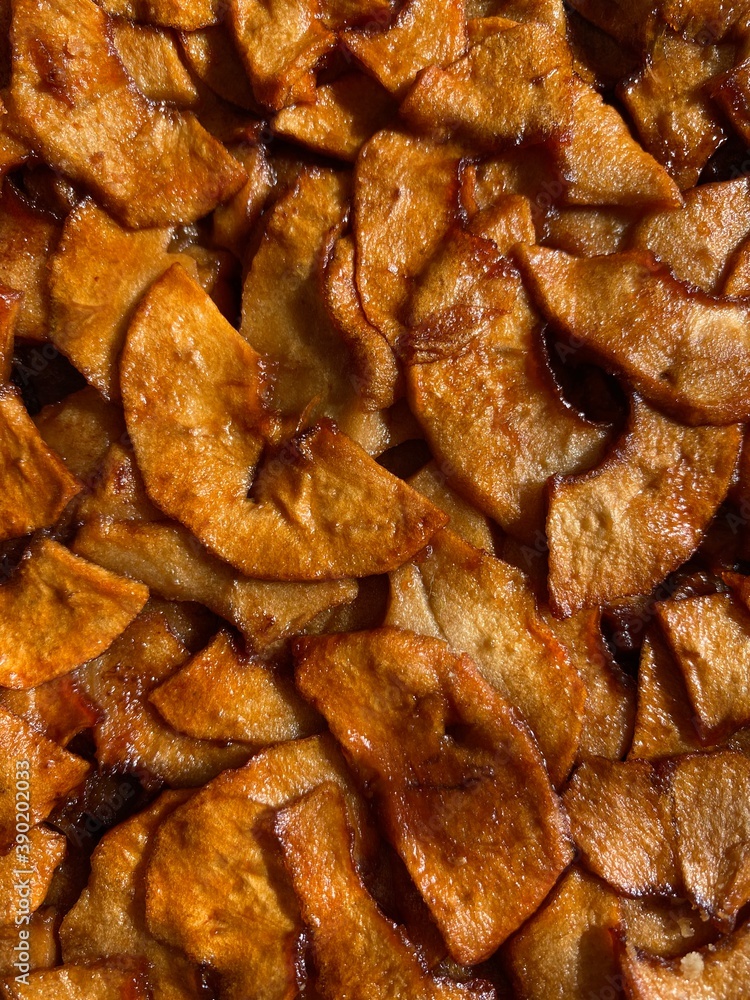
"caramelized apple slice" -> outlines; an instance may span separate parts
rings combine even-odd
[[[28,913],[33,914],[43,903],[49,889],[55,870],[65,857],[67,842],[63,835],[41,824],[32,828],[28,834],[28,840],[21,836],[14,847],[0,856],[0,925],[13,924],[20,911],[18,888],[26,889],[22,898],[28,903]],[[24,882],[19,884],[22,869]],[[20,844],[21,850],[16,850]]]
[[[13,40],[14,66],[11,91],[11,108],[34,148],[52,165],[73,179],[91,188],[108,208],[131,227],[194,222],[237,191],[244,181],[243,169],[190,114],[167,113],[153,105],[134,88],[108,38],[110,21],[94,0],[20,0],[14,5]],[[65,66],[64,81],[57,80],[55,66]]]
[[[180,952],[156,940],[146,927],[145,904],[145,874],[157,831],[178,806],[185,802],[190,793],[171,791],[164,793],[145,810],[107,832],[92,854],[90,879],[76,903],[66,915],[60,928],[60,940],[64,962],[77,964],[115,956],[125,956],[148,963],[149,980],[156,1000],[198,1000],[200,989],[198,972]]]
[[[63,462],[46,445],[28,414],[15,387],[8,384],[0,385],[0,477],[3,487],[0,503],[0,542],[20,537],[37,529],[52,526],[61,514],[70,500],[80,492],[82,485],[66,468]]]
[[[199,739],[234,740],[260,745],[265,745],[311,735],[321,728],[320,719],[299,697],[292,684],[264,663],[241,655],[227,632],[219,632],[207,647],[152,691],[148,699],[174,729]]]
[[[653,404],[690,423],[729,423],[749,418],[750,408],[750,310],[747,304],[713,298],[689,288],[655,263],[650,255],[634,252],[584,259],[573,258],[563,252],[537,247],[523,247],[518,250],[519,263],[541,311],[576,347],[588,349],[613,370],[625,376]]]
[[[355,161],[361,146],[374,134],[384,128],[395,115],[395,105],[385,90],[375,81],[361,73],[349,73],[330,83],[316,88],[314,102],[298,104],[280,111],[271,122],[275,133],[304,145],[321,154],[349,161]]]
[[[385,1000],[397,994],[418,1000],[453,1000],[481,996],[490,1000],[496,995],[490,984],[461,984],[445,979],[437,979],[424,971],[416,950],[381,912],[363,884],[351,854],[351,837],[343,794],[335,784],[325,783],[281,811],[276,819],[275,828],[300,906],[303,919],[310,929],[317,974],[317,987],[322,997],[334,1000],[344,996],[357,1000]]]
[[[547,1000],[551,997],[566,998],[600,996],[618,979],[618,964],[611,932],[619,925],[621,918],[621,903],[616,894],[590,875],[573,866],[564,876],[544,905],[509,943],[506,950],[508,966],[519,995],[528,1000]]]
[[[393,94],[402,96],[421,71],[433,66],[446,66],[461,56],[465,50],[467,42],[464,6],[464,0],[408,0],[392,25],[385,25],[377,21],[361,30],[350,30],[343,33],[343,41],[350,52]]]
[[[428,552],[415,563],[418,576],[407,590],[398,592],[406,567],[395,576],[389,619],[390,623],[446,638],[454,649],[470,654],[484,678],[523,715],[537,739],[554,785],[558,785],[566,778],[578,752],[586,697],[585,686],[560,643],[539,615],[528,579],[515,567],[478,550],[447,529],[434,536]],[[404,601],[398,609],[399,597]]]
[[[60,235],[60,224],[46,212],[33,208],[10,180],[3,180],[0,196],[0,280],[11,289],[23,294],[17,316],[15,332],[17,336],[37,341],[48,340],[49,310],[48,268],[51,256]]]
[[[317,0],[232,0],[229,10],[230,24],[257,101],[274,110],[278,110],[289,105],[313,100],[315,91],[315,65],[321,57],[336,46],[337,36],[320,21],[321,3]]]
[[[113,37],[115,48],[125,68],[143,95],[152,101],[169,103],[179,107],[188,107],[198,102],[198,92],[181,58],[176,39],[169,33],[160,28],[117,20],[113,26]]]
[[[539,753],[527,729],[518,723],[510,706],[481,676],[469,658],[451,653],[445,643],[402,630],[382,630],[296,640],[297,685],[325,716],[333,732],[379,804],[388,837],[406,865],[456,960],[471,965],[490,955],[534,911],[570,859],[565,823]]]
[[[599,758],[586,761],[577,769],[562,799],[570,818],[572,836],[581,851],[588,868],[622,893],[632,895],[673,893],[680,888],[680,877],[668,795],[652,765],[644,761],[613,762]]]
[[[650,51],[647,67],[621,87],[621,95],[646,149],[666,167],[681,189],[688,189],[697,184],[701,173],[709,159],[726,137],[720,113],[705,91],[710,80],[731,67],[735,46],[704,44],[703,38],[698,43],[666,32],[658,37]]]
[[[621,441],[600,467],[583,476],[555,479],[551,486],[547,524],[550,574],[549,583],[553,609],[562,616],[626,596],[647,593],[690,557],[728,490],[741,441],[739,427],[686,427],[656,412],[637,396],[633,398],[629,424]]]
[[[51,310],[51,340],[107,399],[119,399],[119,356],[133,312],[143,294],[156,279],[177,261],[197,277],[195,262],[185,254],[177,255],[167,252],[174,230],[170,227],[133,231],[119,225],[90,200],[85,200],[67,217],[59,247],[52,260],[50,272]]]
[[[374,136],[362,149],[355,168],[353,227],[356,245],[356,281],[365,315],[393,346],[404,331],[402,312],[411,294],[413,282],[438,249],[459,214],[459,154],[452,146],[440,145],[402,133],[385,130]]]
[[[471,45],[466,54],[444,69],[434,64],[423,72],[402,103],[400,112],[414,129],[438,138],[459,137],[474,147],[491,151],[500,147],[560,140],[570,127],[572,111],[572,66],[567,45],[559,35],[538,22],[518,24],[500,19],[496,23],[489,22],[488,33]],[[503,93],[503,101],[496,99],[499,92]]]
[[[745,925],[719,943],[689,953],[681,958],[666,961],[639,952],[631,945],[624,948],[621,961],[626,986],[633,1000],[681,1000],[687,998],[699,1000],[741,1000],[750,983],[750,925]]]
[[[118,961],[84,965],[66,965],[46,970],[40,970],[30,973],[27,979],[16,980],[0,986],[4,1000],[41,1000],[53,996],[58,1000],[147,1000],[151,994],[145,968],[136,964]]]
[[[453,235],[428,267],[412,300],[409,335],[402,341],[410,405],[423,428],[435,456],[448,472],[451,485],[501,526],[525,542],[532,542],[543,527],[546,482],[555,472],[580,473],[601,460],[609,428],[593,425],[576,414],[561,400],[541,350],[541,321],[532,308],[517,273],[510,267],[492,242],[464,232]]]
[[[708,754],[699,754],[681,758],[669,777],[677,842],[677,854],[683,882],[689,898],[723,930],[732,930],[739,910],[750,900],[750,769],[750,759],[745,754],[729,750]]]
[[[59,455],[68,469],[86,485],[87,489],[93,489],[99,468],[108,450],[115,442],[127,440],[123,415],[120,409],[106,401],[100,393],[92,387],[87,387],[65,397],[62,401],[45,406],[34,418],[34,423],[46,445]]]
[[[258,755],[243,768],[223,774],[196,793],[161,825],[148,869],[146,906],[150,930],[161,940],[185,951],[193,961],[210,963],[221,978],[222,996],[230,1000],[288,1000],[297,992],[294,963],[297,944],[302,925],[296,900],[272,834],[274,812],[323,782],[334,782],[344,790],[350,824],[356,832],[356,856],[361,859],[366,820],[363,807],[332,740],[317,737],[303,741],[290,741]],[[184,892],[189,882],[191,893]]]
[[[2,650],[0,657],[0,681],[4,687],[28,688],[69,672],[106,649],[137,616],[148,598],[148,590],[142,585],[113,574],[78,557],[51,539],[39,539],[33,543],[12,578],[0,588],[0,631]]]
[[[0,851],[9,849],[14,842],[17,830],[16,803],[28,800],[29,810],[19,809],[19,817],[23,811],[24,821],[33,826],[45,820],[56,805],[72,791],[82,784],[92,769],[90,764],[81,758],[61,748],[15,714],[0,705]]]
[[[149,701],[149,694],[157,685],[175,673],[189,658],[188,649],[171,633],[166,619],[157,611],[148,607],[106,651],[81,668],[77,675],[78,682],[98,711],[94,734],[98,760],[101,766],[123,772],[136,770],[146,785],[161,780],[175,787],[191,787],[204,783],[226,768],[245,763],[250,751],[243,745],[214,743],[179,733],[166,724]]]
[[[213,24],[221,18],[226,6],[224,0],[101,0],[101,6],[107,13],[132,20],[149,22],[166,27],[177,28],[185,30],[195,30]]]
[[[712,294],[720,294],[725,280],[734,265],[734,254],[750,234],[750,184],[745,177],[719,183],[702,185],[686,192],[684,207],[647,215],[635,228],[630,241],[632,247],[651,252],[668,267],[678,279]]]
[[[634,140],[624,120],[614,107],[606,103],[594,88],[574,77],[572,84],[572,124],[568,142],[562,145],[557,154],[560,172],[566,180],[556,182],[566,203],[573,205],[659,206],[669,208],[681,205],[680,190],[664,168]]]
[[[258,578],[301,581],[371,575],[388,571],[411,557],[446,520],[437,509],[375,463],[358,446],[324,422],[292,440],[260,465],[265,445],[261,360],[178,265],[156,282],[140,306],[129,332],[120,369],[127,424],[149,496],[169,515],[181,521],[215,552],[246,574]],[[155,358],[173,357],[175,364],[169,368]]]
[[[633,741],[629,757],[636,759],[653,759],[702,750],[695,723],[695,714],[690,705],[682,674],[670,651],[657,630],[651,630],[645,637],[640,658],[638,678],[638,704]]]
[[[656,605],[658,619],[685,680],[690,701],[696,713],[696,721],[703,736],[714,741],[750,723],[750,613],[728,594],[712,594],[679,600],[669,600]]]

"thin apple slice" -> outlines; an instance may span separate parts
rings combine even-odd
[[[127,423],[149,496],[164,512],[185,524],[203,542],[246,575],[263,579],[306,581],[378,574],[400,565],[420,549],[446,518],[418,494],[375,463],[355,443],[323,422],[260,460],[269,441],[264,431],[269,424],[261,399],[264,386],[260,358],[222,316],[202,290],[176,265],[154,284],[139,308],[128,334],[121,365],[121,381]],[[170,367],[162,362],[167,356],[175,361]]]
[[[405,363],[409,402],[437,459],[448,471],[451,485],[507,531],[529,543],[544,528],[546,482],[554,473],[580,473],[601,461],[610,429],[584,420],[563,403],[542,352],[542,321],[531,306],[519,276],[493,241],[461,231],[449,237],[422,276],[411,303],[408,335],[400,342]]]
[[[633,397],[628,427],[611,454],[599,468],[581,476],[555,479],[551,485],[547,523],[549,547],[549,586],[553,610],[562,616],[628,596],[648,593],[692,555],[728,490],[741,443],[740,427],[686,427],[658,413],[637,397]]]
[[[676,280],[666,268],[659,266],[651,255],[639,251],[582,259],[574,258],[560,251],[536,247],[518,248],[518,260],[538,305],[551,324],[577,348],[586,348],[614,371],[626,377],[647,400],[678,418],[696,424],[723,424],[747,419],[750,414],[750,305],[711,297]]]
[[[367,821],[362,803],[331,738],[314,737],[308,740],[287,742],[257,755],[244,767],[217,777],[171,814],[159,829],[148,869],[146,905],[149,929],[161,940],[185,951],[193,961],[210,963],[218,973],[225,1000],[290,1000],[296,993],[295,956],[302,925],[296,900],[271,830],[275,811],[324,782],[336,782],[345,794],[350,825],[357,832],[355,854],[361,859]]]
[[[399,853],[439,927],[454,959],[470,965],[488,957],[537,907],[571,858],[564,818],[531,734],[516,718],[510,705],[483,679],[469,657],[452,653],[444,642],[393,628],[296,640],[297,683],[304,695],[321,711],[371,794],[376,798],[388,838]]]
[[[416,949],[380,911],[361,880],[351,853],[352,832],[348,826],[346,804],[341,790],[333,782],[321,785],[281,811],[274,825],[300,906],[303,920],[310,929],[314,957],[318,972],[316,983],[321,997],[333,1000],[346,996],[352,1000],[386,1000],[394,996],[394,989],[411,1000],[456,1000],[480,996],[492,1000],[496,992],[487,984],[462,984],[446,979],[438,979],[425,972]]]
[[[487,31],[470,46],[466,54],[445,68],[433,64],[422,73],[401,104],[401,113],[415,130],[439,138],[459,137],[473,147],[487,151],[509,146],[561,140],[572,123],[572,65],[567,44],[557,33],[538,22],[521,24],[503,20],[487,19]],[[497,99],[498,91],[504,93],[503,101]]]
[[[57,542],[43,538],[34,542],[11,579],[0,588],[0,631],[2,650],[0,657],[0,683],[6,687],[31,688],[43,682],[67,673],[104,651],[138,615],[148,598],[148,590],[143,585],[114,574],[76,556]]]
[[[700,733],[705,739],[715,742],[750,723],[750,612],[729,594],[711,594],[661,602],[656,608],[658,620],[683,675]]]
[[[134,87],[109,41],[109,18],[93,0],[20,0],[14,5],[13,38],[14,67],[11,90],[11,108],[33,148],[42,154],[48,163],[93,190],[105,205],[127,224],[136,227],[194,222],[236,192],[245,180],[243,169],[191,114],[169,113],[151,104]],[[55,75],[55,65],[66,66],[62,85]]]

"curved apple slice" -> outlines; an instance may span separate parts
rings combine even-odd
[[[569,338],[573,347],[588,349],[615,372],[625,376],[648,401],[690,424],[727,423],[750,420],[750,303],[716,299],[679,281],[648,253],[632,252],[583,259],[540,247],[524,246],[517,249],[517,259],[539,308],[554,327]]]
[[[30,688],[69,672],[105,651],[139,613],[148,599],[148,589],[143,585],[110,572],[74,555],[64,547],[49,539],[41,539],[33,545],[9,582],[0,587],[0,684],[5,687]]]
[[[549,583],[551,603],[555,612],[566,617],[578,610],[600,605],[625,596],[647,593],[691,556],[728,489],[741,444],[742,427],[735,425],[724,427],[685,427],[656,412],[638,397],[634,397],[628,429],[614,451],[599,468],[578,477],[557,478],[552,485],[547,523],[550,572]]]
[[[553,473],[577,473],[593,466],[602,458],[610,428],[586,421],[565,405],[556,390],[539,348],[542,322],[530,305],[519,276],[491,241],[463,232],[454,234],[429,268],[412,304],[411,329],[405,344],[409,402],[452,486],[481,510],[525,542],[533,542],[543,527],[546,483]]]
[[[374,575],[397,567],[422,548],[447,519],[436,507],[372,460],[360,447],[325,421],[279,446],[273,446],[271,423],[263,407],[264,378],[261,358],[230,325],[204,292],[176,265],[155,283],[139,307],[129,331],[121,362],[121,385],[126,421],[148,494],[161,509],[190,528],[202,542],[244,573],[262,579],[309,580]]]

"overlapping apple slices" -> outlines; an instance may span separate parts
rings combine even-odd
[[[301,690],[324,715],[351,764],[377,801],[387,834],[408,869],[457,962],[475,963],[490,955],[535,910],[571,857],[565,821],[536,747],[527,729],[518,722],[509,704],[482,677],[468,657],[452,653],[444,642],[401,630],[385,629],[344,635],[302,638],[296,642],[296,679]]]
[[[285,1000],[296,993],[294,960],[302,924],[293,888],[285,875],[281,855],[273,835],[274,812],[321,784],[333,781],[345,795],[349,823],[355,832],[355,857],[366,862],[370,837],[366,810],[330,737],[314,737],[308,740],[288,742],[258,754],[244,767],[217,777],[171,814],[158,830],[147,874],[146,909],[148,928],[160,940],[184,951],[195,962],[210,962],[221,976],[222,994],[230,1000]]]
[[[362,883],[351,854],[351,831],[348,824],[345,800],[339,787],[329,782],[319,786],[281,811],[276,818],[275,827],[305,922],[311,929],[313,951],[319,974],[319,992],[327,1000],[339,1000],[343,995],[358,1000],[385,1000],[395,993],[417,1000],[454,1000],[495,996],[491,986],[475,982],[466,984],[433,977],[424,971],[416,949],[403,939],[394,925],[384,917]],[[311,842],[317,846],[313,853],[309,849]],[[347,950],[340,948],[343,941],[347,941]]]
[[[528,300],[520,278],[503,253],[509,248],[474,233],[458,232],[448,238],[423,275],[411,302],[408,333],[400,343],[406,366],[409,401],[438,460],[450,469],[450,483],[485,513],[526,542],[535,540],[543,527],[546,485],[550,476],[561,471],[580,472],[596,464],[602,456],[609,428],[589,423],[567,407],[557,391],[543,354],[541,321]],[[508,245],[533,236],[529,220],[507,236]]]
[[[446,519],[432,504],[372,461],[356,444],[325,422],[281,444],[263,407],[264,381],[260,357],[223,318],[208,297],[176,264],[148,291],[131,324],[121,361],[121,385],[127,424],[149,497],[166,513],[185,524],[202,542],[244,573],[257,578],[302,580],[331,579],[387,572],[421,549]]]
[[[190,114],[169,113],[150,104],[134,86],[108,41],[108,17],[93,0],[20,0],[14,6],[14,68],[11,92],[13,110],[31,145],[53,165],[90,188],[121,220],[134,227],[194,221],[236,192],[244,182],[244,170]],[[54,72],[55,61],[67,66],[62,84]]]
[[[746,303],[714,298],[691,288],[674,278],[666,268],[659,266],[650,255],[635,251],[591,258],[575,258],[561,251],[527,246],[518,248],[517,259],[539,308],[560,335],[595,355],[604,365],[624,376],[647,400],[682,420],[696,424],[725,424],[748,419],[750,413],[750,312]]]
[[[549,546],[549,588],[553,608],[563,615],[628,596],[649,592],[691,556],[728,491],[741,443],[741,429],[737,424],[723,427],[691,427],[675,422],[634,395],[628,425],[619,444],[600,466],[580,476],[555,478],[551,483],[546,527]]]

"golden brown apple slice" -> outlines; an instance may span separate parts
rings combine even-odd
[[[652,898],[635,898],[621,897],[622,919],[628,942],[637,949],[662,958],[679,957],[718,940],[721,934],[701,913],[688,902],[671,900],[663,901]]]
[[[125,956],[148,963],[149,979],[156,1000],[197,1000],[200,994],[198,971],[179,951],[156,940],[147,929],[145,909],[145,873],[157,831],[175,809],[186,801],[189,794],[183,791],[167,791],[145,810],[107,832],[92,854],[90,879],[74,906],[66,915],[60,928],[60,942],[65,963],[91,962],[113,956]]]
[[[7,383],[10,379],[13,361],[13,351],[16,327],[23,299],[23,293],[0,284],[0,383]]]
[[[180,42],[187,62],[193,74],[223,100],[250,111],[257,110],[257,105],[235,43],[225,22],[220,24],[180,34]]]
[[[324,155],[354,162],[361,147],[374,134],[387,126],[395,116],[396,106],[383,87],[363,73],[348,73],[329,84],[317,87],[313,103],[303,103],[281,110],[271,122],[274,133],[297,142]]]
[[[317,0],[232,0],[229,9],[230,25],[242,59],[250,79],[256,101],[276,111],[300,101],[312,101],[315,93],[315,67],[319,59],[337,45],[337,37],[320,19],[322,4]]]
[[[3,180],[0,196],[0,280],[10,288],[23,293],[17,317],[16,336],[44,342],[48,339],[49,309],[48,269],[51,256],[60,234],[60,224],[47,213],[33,208],[10,180]]]
[[[361,859],[367,821],[362,804],[333,741],[318,737],[303,741],[291,741],[261,753],[241,769],[226,772],[200,790],[161,825],[148,869],[146,906],[149,928],[159,939],[185,951],[193,961],[210,963],[221,977],[222,996],[230,1000],[289,1000],[297,994],[294,964],[298,938],[302,928],[298,907],[272,832],[274,812],[323,782],[336,782],[345,794],[350,825],[356,831],[355,854]],[[189,881],[191,893],[184,892]]]
[[[363,29],[345,31],[342,37],[345,46],[378,80],[388,91],[401,97],[421,71],[432,66],[447,66],[464,53],[467,42],[464,0],[408,0],[393,23],[389,25],[377,19]]]
[[[549,586],[553,609],[562,616],[626,596],[647,593],[692,555],[729,488],[741,441],[740,427],[686,427],[658,413],[637,397],[633,397],[629,422],[623,437],[602,465],[583,476],[555,479],[551,485],[547,523],[549,550]]]
[[[303,693],[323,713],[346,754],[377,801],[389,840],[400,854],[456,961],[473,964],[489,956],[535,910],[570,859],[566,824],[535,743],[504,698],[486,682],[468,657],[452,653],[442,641],[395,629],[298,639],[295,645],[297,683]]]
[[[15,979],[0,986],[4,1000],[41,1000],[53,996],[58,1000],[147,1000],[151,994],[150,986],[145,967],[138,964],[120,960],[86,965],[66,965],[46,970],[38,970],[29,974],[27,979]]]
[[[364,407],[372,411],[392,406],[403,394],[401,374],[393,350],[380,331],[370,324],[362,307],[355,281],[355,250],[353,238],[349,235],[338,238],[334,243],[325,267],[323,282],[323,296],[331,321],[343,338],[349,351],[353,371],[350,376]]]
[[[468,50],[466,54],[445,68],[433,64],[422,73],[401,104],[401,114],[415,130],[443,139],[454,136],[477,148],[490,151],[498,148],[561,139],[570,126],[572,110],[572,65],[567,44],[556,32],[537,22],[519,24],[499,19]],[[503,101],[496,99],[499,92],[503,93]]]
[[[679,865],[687,896],[724,931],[732,929],[739,911],[750,899],[750,800],[747,795],[750,784],[750,758],[743,753],[727,750],[681,757],[669,777]]]
[[[129,332],[121,364],[121,382],[127,422],[148,493],[164,512],[182,522],[216,553],[251,577],[303,581],[380,574],[404,562],[425,544],[446,519],[436,508],[369,458],[365,452],[328,423],[321,423],[260,460],[268,440],[264,432],[269,423],[262,404],[263,381],[261,359],[227,322],[206,295],[177,264],[154,284],[139,308]]]
[[[735,253],[750,234],[750,185],[745,177],[719,183],[702,185],[686,192],[684,207],[656,213],[644,217],[633,231],[629,244],[634,248],[650,251],[669,268],[678,279],[712,294],[721,294],[724,281],[734,264]]]
[[[0,856],[0,925],[14,924],[19,911],[19,894],[17,890],[22,887],[26,890],[23,897],[28,902],[28,913],[33,914],[43,903],[49,889],[55,870],[62,861],[66,852],[67,841],[63,835],[43,825],[32,827],[28,834],[28,841],[21,837],[13,848]],[[22,851],[15,850],[21,844]],[[19,884],[21,876],[25,881]]]
[[[89,385],[82,389],[65,397],[62,401],[45,406],[33,419],[44,442],[61,457],[67,468],[84,483],[88,490],[94,489],[99,468],[111,446],[116,442],[127,440],[123,415],[118,407],[107,402],[99,392]],[[85,496],[78,499],[84,502]]]
[[[300,698],[293,685],[267,664],[241,655],[227,632],[219,632],[209,645],[151,692],[149,700],[174,729],[198,739],[245,742],[257,745],[266,745],[312,735],[321,730],[321,719]]]
[[[14,843],[17,831],[17,803],[28,804],[29,809],[19,808],[18,813],[30,827],[44,821],[56,805],[70,793],[82,784],[91,771],[91,765],[81,758],[63,749],[42,735],[32,726],[0,705],[0,851],[7,851]]]
[[[171,601],[195,601],[204,605],[237,627],[252,650],[261,650],[290,635],[299,632],[318,615],[350,602],[357,596],[357,584],[354,580],[322,581],[302,583],[255,580],[245,576],[211,553],[182,524],[164,519],[148,499],[132,453],[114,444],[103,463],[94,490],[81,504],[78,514],[83,522],[72,545],[75,552],[110,570],[142,581],[154,592]]]
[[[565,648],[585,687],[586,697],[580,743],[577,754],[577,762],[596,756],[617,760],[621,760],[631,743],[635,713],[635,687],[632,680],[616,663],[602,633],[600,608],[580,612],[565,620],[556,619],[548,612],[542,614],[546,623]]]
[[[317,973],[316,984],[321,997],[336,1000],[344,996],[357,1000],[386,1000],[395,996],[419,1000],[456,1000],[478,996],[478,984],[464,984],[434,977],[425,971],[417,951],[394,924],[383,915],[363,884],[351,854],[352,833],[347,822],[346,804],[342,792],[334,783],[324,783],[281,811],[274,825],[300,906],[302,918],[309,928]],[[490,1000],[496,995],[488,983],[480,995]]]
[[[747,419],[750,414],[750,308],[748,304],[713,298],[682,284],[648,254],[637,251],[585,259],[574,258],[560,251],[536,247],[519,247],[517,258],[539,308],[558,332],[568,338],[574,347],[587,349],[612,370],[625,376],[647,400],[682,420],[697,424],[726,423]]]
[[[463,232],[451,236],[425,271],[411,304],[410,332],[402,341],[409,401],[438,461],[447,471],[451,485],[505,529],[526,542],[533,542],[544,525],[546,483],[557,472],[578,473],[598,463],[603,455],[609,428],[585,421],[563,403],[541,350],[542,322],[531,306],[518,275],[491,241]]]
[[[4,687],[28,688],[69,672],[104,651],[141,611],[148,597],[148,590],[143,585],[114,574],[74,555],[60,544],[45,538],[34,541],[12,578],[0,588],[0,631],[2,650],[0,654],[0,681]]]
[[[650,0],[597,0],[571,0],[570,6],[594,24],[624,44],[637,48],[644,48],[652,40],[660,26],[659,9],[662,4]]]
[[[695,714],[689,702],[683,676],[678,666],[658,630],[651,630],[645,637],[640,657],[638,679],[638,704],[632,745],[629,755],[631,759],[653,759],[702,750],[695,722]]]
[[[165,723],[149,700],[149,694],[160,683],[178,671],[190,657],[187,649],[172,633],[164,616],[154,609],[148,607],[104,653],[81,668],[76,675],[78,684],[98,711],[94,730],[97,758],[101,766],[118,771],[136,770],[143,782],[164,781],[175,787],[193,787],[204,783],[226,768],[245,763],[250,752],[247,746],[196,739],[175,730]]]
[[[697,42],[664,32],[650,49],[647,68],[620,87],[620,94],[634,122],[644,146],[669,172],[681,189],[689,189],[698,183],[701,172],[712,155],[727,137],[719,110],[706,92],[707,83],[731,67],[734,53],[734,45],[705,44],[703,39]]]
[[[733,934],[729,935],[716,945],[710,945],[679,958],[666,961],[640,952],[631,945],[623,949],[621,964],[627,989],[632,1000],[729,1000],[742,1000],[750,984],[750,925],[746,924]]]
[[[729,594],[711,594],[661,602],[656,608],[658,620],[683,675],[701,736],[714,742],[750,723],[750,613]]]
[[[668,894],[679,891],[681,878],[677,860],[675,839],[667,791],[652,765],[645,761],[612,762],[601,758],[595,758],[583,763],[576,771],[563,797],[564,804],[570,818],[572,836],[581,851],[587,867],[619,891],[627,895]]]
[[[355,168],[353,209],[353,229],[356,246],[356,281],[363,308],[369,322],[381,332],[392,346],[405,331],[402,313],[412,292],[413,282],[438,249],[452,225],[459,218],[459,152],[451,146],[440,145],[399,132],[384,130],[373,137],[362,149]]]
[[[62,746],[66,746],[74,736],[83,731],[92,728],[96,720],[96,711],[75,682],[75,674],[67,674],[29,689],[3,689],[0,693],[0,704],[26,721],[49,739]]]
[[[51,321],[50,335],[53,342],[106,398],[116,400],[120,396],[118,363],[128,326],[139,300],[152,283],[177,261],[197,277],[195,262],[185,254],[172,254],[167,251],[174,231],[170,226],[136,231],[122,227],[88,199],[77,206],[66,220],[60,243],[50,265]]]
[[[626,123],[615,108],[605,102],[595,88],[574,77],[572,84],[572,126],[568,139],[557,151],[558,175],[545,192],[559,190],[564,201],[571,205],[596,205],[636,206],[655,205],[667,208],[678,207],[681,203],[680,190],[664,168],[634,140]]]
[[[509,943],[506,949],[508,966],[519,995],[527,1000],[547,1000],[551,997],[566,998],[600,996],[616,982],[619,973],[612,933],[621,922],[621,900],[597,879],[574,866],[564,876],[544,905]]]
[[[48,448],[28,414],[15,387],[7,383],[0,386],[0,476],[3,486],[0,502],[0,540],[4,541],[20,537],[37,529],[52,526],[63,512],[69,501],[79,493],[84,486],[66,468],[61,459]]]
[[[585,709],[586,689],[564,649],[539,614],[529,581],[516,567],[476,549],[447,528],[434,536],[428,550],[411,569],[403,566],[394,576],[389,623],[446,638],[453,649],[463,651],[472,657],[484,678],[521,713],[537,739],[554,785],[558,785],[566,779],[578,751]],[[413,574],[411,580],[404,580],[407,573]]]
[[[133,227],[194,222],[236,192],[245,180],[242,168],[192,115],[158,109],[134,88],[108,38],[110,20],[93,0],[20,0],[14,5],[13,40],[14,66],[11,91],[11,109],[31,143],[49,164],[91,189],[114,214]],[[55,74],[55,66],[65,66],[62,83]]]
[[[117,20],[113,26],[114,46],[126,70],[142,94],[151,101],[169,103],[177,107],[190,107],[198,102],[198,92],[181,57],[177,42],[173,35],[160,28]]]

